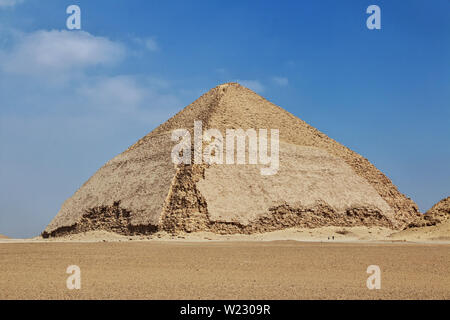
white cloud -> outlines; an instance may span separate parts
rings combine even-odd
[[[187,102],[170,82],[157,76],[146,76],[139,74],[119,74],[127,66],[120,63],[131,56],[132,47],[84,32],[74,31],[47,31],[43,30],[27,33],[2,27],[0,22],[0,145],[7,153],[0,153],[0,168],[8,168],[10,175],[3,175],[0,181],[0,212],[12,212],[29,216],[42,216],[35,224],[42,223],[42,229],[50,218],[47,212],[57,212],[59,203],[73,193],[72,187],[79,185],[107,160],[123,150],[174,114]],[[33,205],[24,207],[14,198],[1,197],[8,194],[25,194]],[[32,188],[21,188],[43,181],[38,192],[33,192]],[[34,176],[24,178],[24,172],[34,172]],[[155,49],[150,42],[148,50]],[[39,204],[33,199],[39,199]],[[32,211],[37,207],[41,209]]]
[[[134,38],[134,41],[138,44],[142,46],[149,51],[155,52],[160,50],[160,48],[155,38],[153,37],[149,37],[151,38]]]
[[[274,83],[278,85],[279,86],[287,86],[289,83],[288,78],[284,77],[273,77],[272,79]]]
[[[263,93],[265,89],[265,87],[257,80],[236,80],[236,82],[256,92],[257,93]]]
[[[176,96],[171,93],[166,93],[166,91],[171,89],[169,83],[162,79],[132,75],[121,75],[110,77],[99,77],[87,79],[75,90],[81,103],[86,106],[90,106],[92,111],[96,111],[120,114],[128,114],[137,118],[147,117],[149,112],[164,113],[168,116],[171,111],[177,110],[180,106],[180,102]]]
[[[178,99],[171,91],[173,89],[168,81],[157,77],[134,75],[105,75],[97,66],[115,66],[120,67],[120,63],[130,51],[122,44],[103,37],[95,36],[83,31],[49,31],[41,30],[29,33],[12,30],[7,34],[12,38],[0,46],[0,96],[3,96],[3,105],[11,109],[25,110],[33,106],[42,112],[75,113],[88,116],[104,114],[120,119],[125,113],[129,119],[133,118],[139,121],[148,121],[151,113],[160,114],[164,117],[181,106]],[[17,94],[22,91],[27,91],[26,95]]]
[[[18,4],[22,3],[25,0],[0,0],[0,8],[5,7],[13,7]]]
[[[0,50],[0,68],[4,71],[10,73],[29,75],[37,75],[44,76],[50,74],[59,73],[66,71],[79,70],[91,66],[113,64],[121,60],[125,54],[125,48],[119,43],[114,42],[106,38],[94,36],[84,31],[77,31],[73,32],[64,30],[60,31],[55,30],[51,31],[46,31],[42,30],[18,36],[13,45],[9,50]]]
[[[77,91],[83,99],[89,102],[89,105],[96,106],[111,111],[128,112],[135,111],[142,101],[145,93],[144,89],[140,88],[133,77],[125,76],[115,76],[117,77],[105,78],[100,78],[92,84],[92,81],[82,85]]]

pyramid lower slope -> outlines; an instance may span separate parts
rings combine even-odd
[[[100,229],[108,230],[124,234],[143,234],[161,230],[172,231],[210,231],[224,233],[242,232],[246,233],[267,231],[296,226],[315,227],[329,225],[376,225],[398,228],[405,226],[417,216],[418,210],[416,204],[399,192],[389,179],[364,158],[338,143],[296,117],[251,91],[237,84],[226,84],[214,88],[125,151],[108,162],[91,177],[74,195],[65,202],[57,215],[44,232],[44,237]],[[192,132],[194,120],[201,120],[204,128],[216,128],[223,132],[229,128],[252,128],[279,129],[280,143],[280,171],[274,176],[260,176],[258,165],[174,165],[171,160],[171,151],[174,145],[170,135],[174,129],[185,128]]]

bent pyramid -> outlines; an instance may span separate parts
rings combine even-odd
[[[302,227],[375,225],[401,229],[417,216],[418,208],[414,202],[400,193],[387,177],[378,170],[366,159],[345,147],[291,114],[248,89],[236,83],[228,83],[212,89],[99,169],[72,197],[65,201],[57,215],[42,233],[44,237],[54,236],[100,229],[126,234],[146,234],[161,230],[172,232],[210,231],[220,233],[248,233],[269,231],[296,226]],[[172,161],[171,152],[176,142],[171,140],[172,130],[186,127],[192,134],[195,120],[203,122],[203,130],[214,127],[224,133],[226,129],[279,129],[279,171],[273,175],[260,175],[260,164],[185,164],[175,165]]]

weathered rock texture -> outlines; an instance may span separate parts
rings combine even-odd
[[[97,229],[109,230],[123,234],[149,233],[159,230],[173,232],[211,231],[221,233],[249,233],[269,231],[295,226],[317,227],[331,225],[343,226],[372,225],[385,226],[398,229],[408,225],[419,214],[416,204],[399,192],[392,182],[366,159],[340,144],[293,115],[239,84],[231,83],[218,86],[205,94],[122,153],[109,161],[90,178],[74,195],[65,202],[56,217],[42,233],[46,237]],[[219,129],[225,137],[225,129],[279,129],[280,143],[280,167],[277,174],[270,176],[262,176],[259,171],[260,165],[208,165],[204,164],[184,165],[174,165],[171,160],[171,151],[176,142],[171,141],[172,130],[183,128],[193,131],[194,120],[202,120],[204,129],[213,128]]]
[[[419,216],[410,223],[406,228],[416,228],[428,226],[433,226],[438,225],[445,222],[450,222],[450,197],[447,197],[436,204],[428,211],[423,215]]]

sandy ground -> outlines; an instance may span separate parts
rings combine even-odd
[[[287,240],[317,242],[325,241],[344,242],[351,242],[396,241],[409,240],[409,237],[390,238],[394,231],[390,229],[381,227],[335,227],[309,228],[291,228],[272,232],[251,234],[251,235],[240,234],[228,235],[221,235],[210,232],[181,233],[174,235],[164,232],[159,232],[150,236],[124,236],[105,231],[93,231],[60,237],[45,239],[38,237],[31,239],[1,239],[0,243],[23,242],[71,242],[75,241],[88,242],[101,242],[105,241],[112,242],[116,241],[120,242],[133,240],[140,241],[155,240],[162,241],[179,241],[179,240],[196,242],[201,241],[270,241]]]
[[[387,242],[383,241],[388,230],[376,228],[369,230],[349,229],[345,235],[335,233],[335,240],[327,240],[332,228],[322,228],[312,237],[307,230],[289,230],[262,236],[238,236],[225,242],[223,237],[206,234],[182,235],[183,239],[160,234],[151,239],[136,237],[129,238],[103,232],[56,240],[0,240],[0,299],[450,299],[450,243],[435,243]],[[69,265],[77,265],[81,268],[82,290],[67,290],[66,285],[66,270]],[[367,275],[366,270],[369,265],[379,265],[381,273],[381,290],[368,290],[366,286]],[[278,240],[286,237],[286,232],[298,239],[309,238],[309,242]],[[365,236],[370,240],[354,240]]]
[[[312,229],[308,228],[291,228],[272,232],[251,234],[251,235],[240,234],[228,235],[221,235],[209,232],[180,233],[175,235],[164,232],[159,232],[149,236],[125,236],[105,231],[93,231],[60,237],[45,239],[38,237],[31,239],[20,239],[0,238],[0,243],[43,242],[123,242],[132,240],[135,241],[189,241],[193,242],[214,241],[281,241],[290,240],[308,242],[335,242],[358,243],[367,243],[406,242],[444,244],[450,244],[450,222],[431,227],[415,228],[403,231],[394,231],[390,229],[382,227],[333,227],[335,226],[316,228]]]
[[[450,242],[450,220],[445,222],[434,226],[423,227],[419,228],[412,228],[399,232],[389,235],[387,239],[398,240],[413,241],[417,242],[430,241]]]

